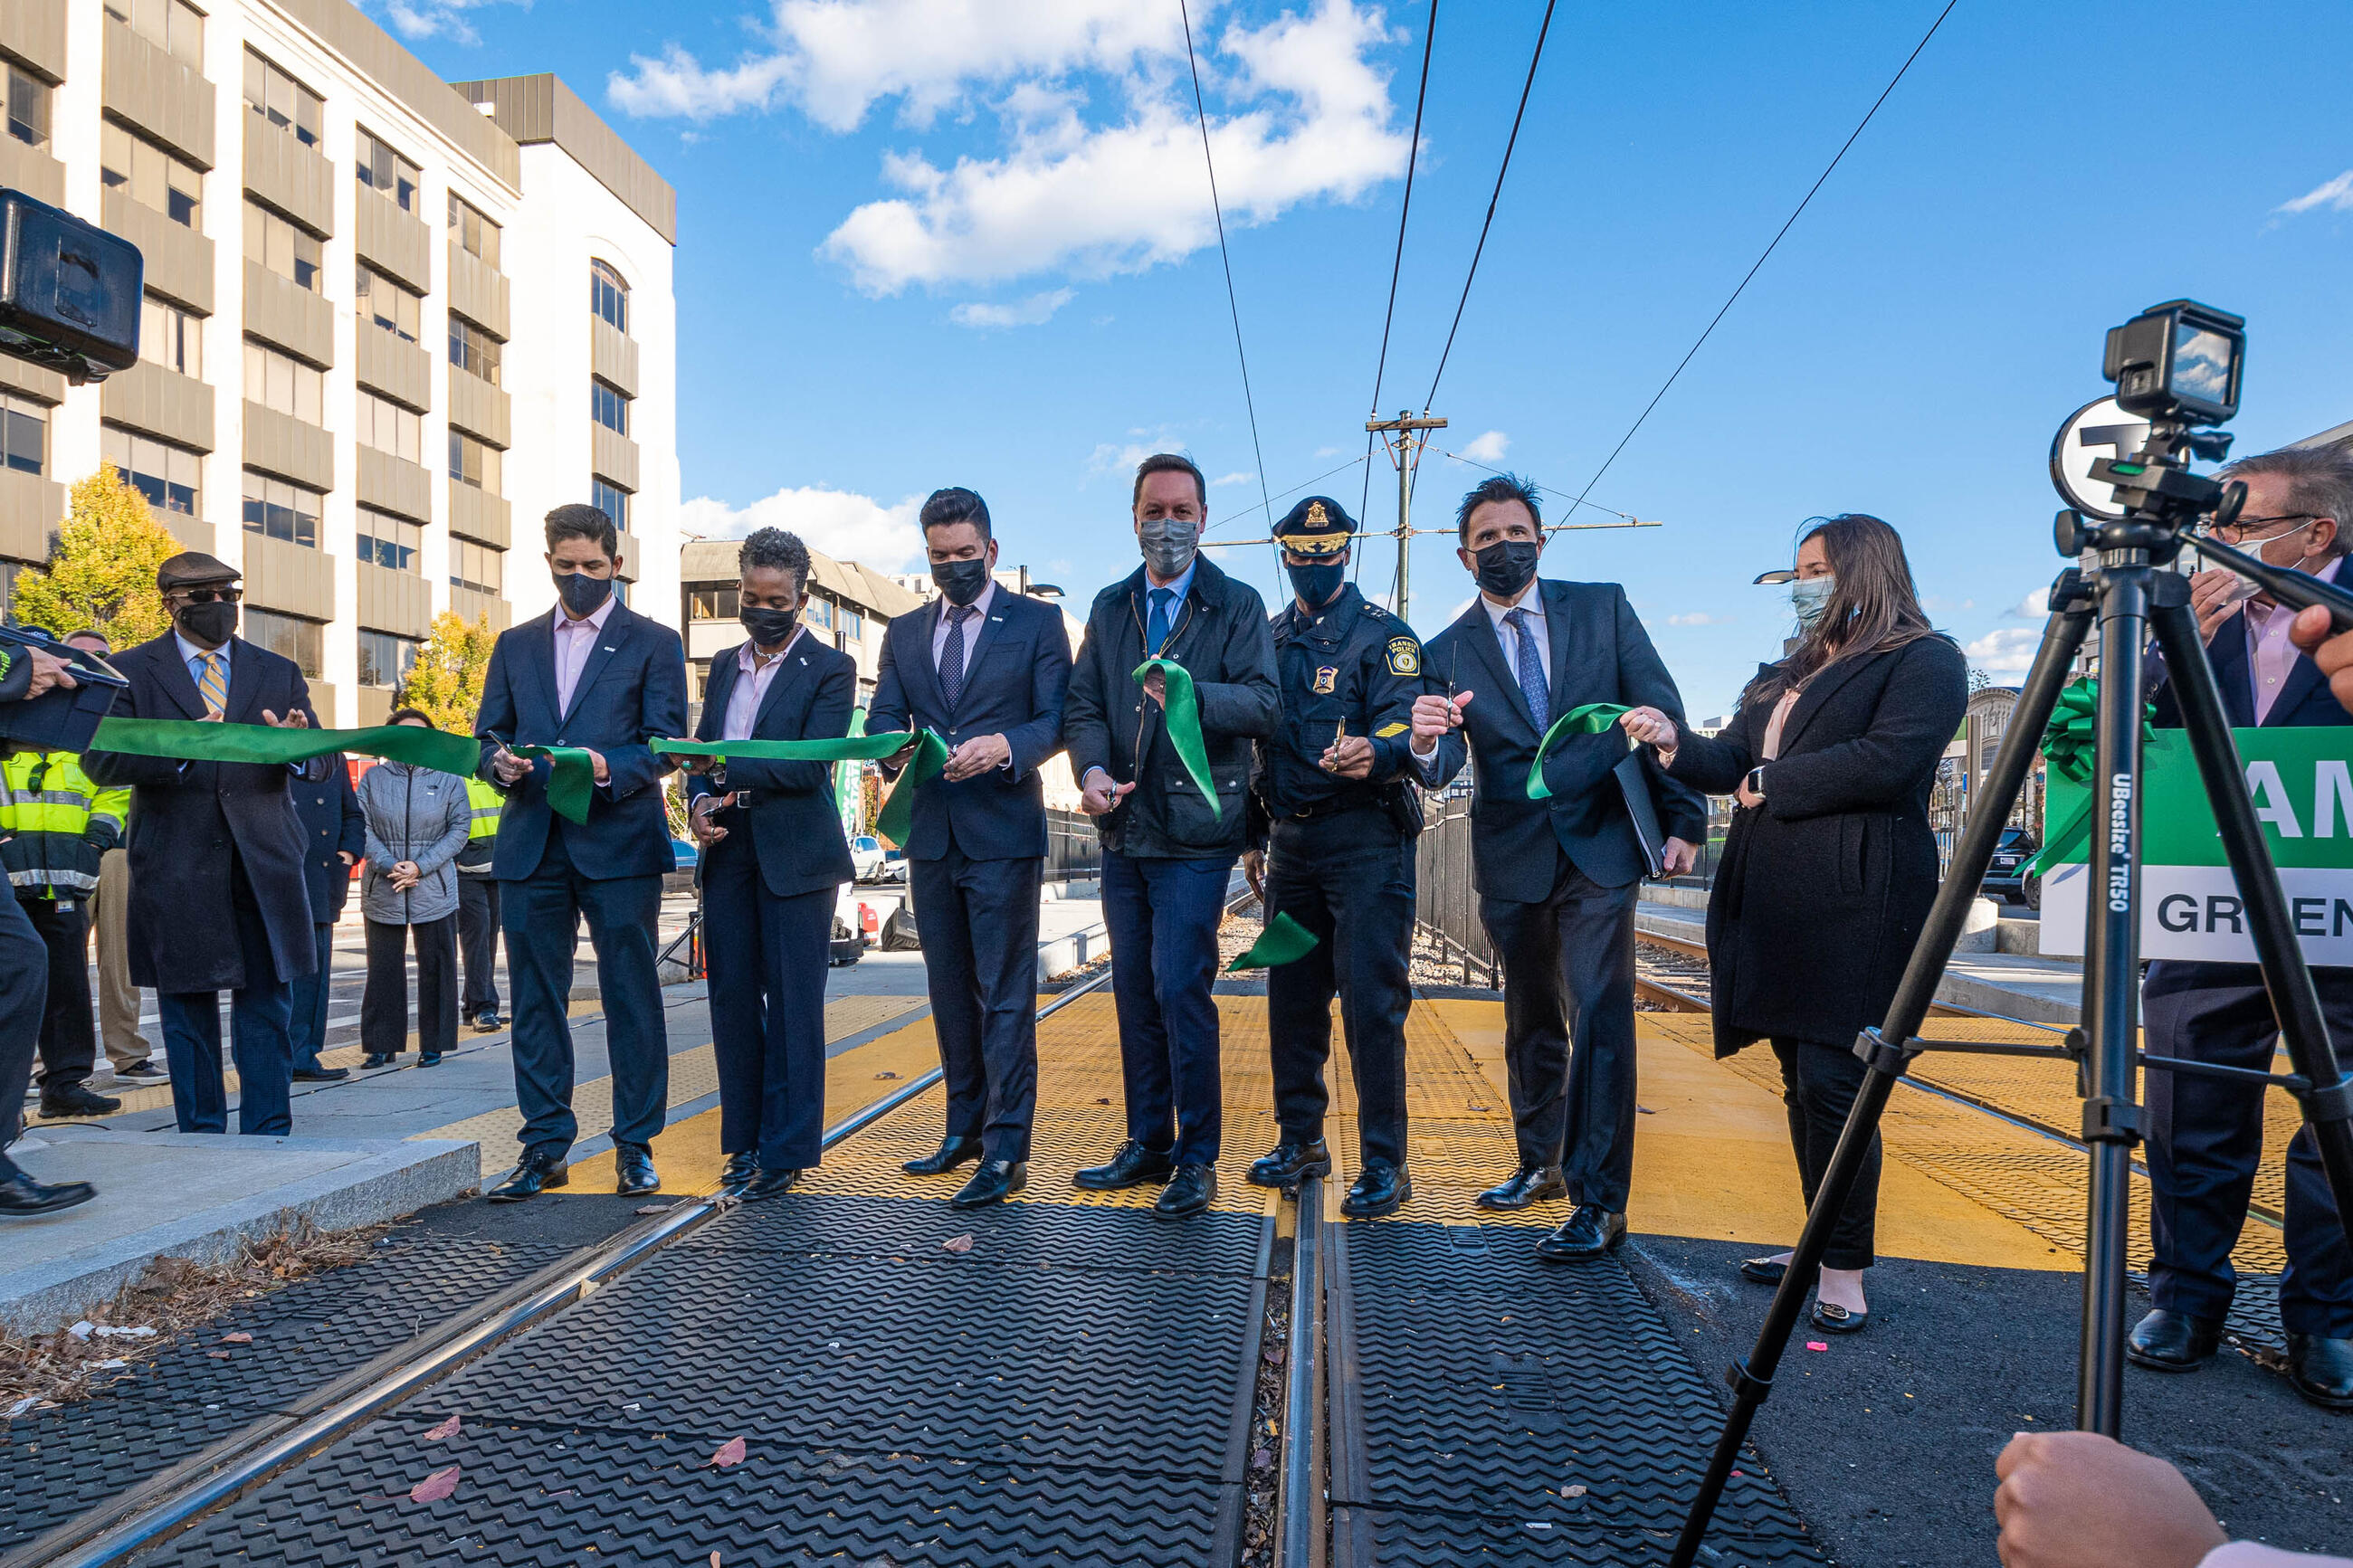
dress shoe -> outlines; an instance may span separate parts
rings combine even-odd
[[[1781,1283],[1788,1270],[1787,1262],[1768,1257],[1746,1259],[1740,1264],[1738,1271],[1742,1278],[1757,1283],[1776,1287]]]
[[[2289,1331],[2287,1335],[2287,1377],[2298,1394],[2311,1403],[2333,1410],[2353,1410],[2353,1338],[2333,1338]]]
[[[1567,1185],[1560,1166],[1524,1166],[1510,1178],[1481,1194],[1474,1201],[1477,1207],[1493,1210],[1519,1210],[1540,1201],[1567,1196]]]
[[[721,1190],[732,1190],[739,1188],[749,1183],[758,1173],[757,1155],[753,1152],[726,1154],[719,1180]]]
[[[1286,1139],[1248,1168],[1247,1181],[1261,1187],[1291,1188],[1310,1176],[1329,1176],[1333,1167],[1327,1143],[1320,1138],[1305,1144]]]
[[[0,1219],[34,1217],[64,1210],[89,1201],[98,1194],[90,1183],[74,1182],[48,1184],[41,1184],[17,1168],[0,1179]]]
[[[951,1136],[944,1139],[938,1150],[929,1155],[903,1163],[902,1169],[910,1174],[923,1176],[944,1174],[965,1163],[980,1159],[983,1152],[982,1142],[977,1138]]]
[[[2177,1373],[2196,1370],[2213,1356],[2219,1344],[2223,1320],[2158,1309],[2149,1311],[2130,1332],[2126,1349],[2126,1357],[2137,1365],[2153,1370]]]
[[[797,1184],[803,1173],[800,1168],[787,1167],[784,1168],[761,1168],[740,1194],[745,1202],[754,1202],[777,1196],[788,1191]],[[649,1156],[646,1156],[645,1171],[650,1177],[652,1169]],[[648,1186],[640,1191],[651,1191],[653,1186]]]
[[[167,1080],[169,1076],[167,1069],[150,1058],[115,1068],[116,1078],[149,1082],[162,1082]]]
[[[315,1065],[308,1067],[297,1067],[291,1073],[292,1080],[298,1082],[322,1082],[344,1079],[350,1076],[350,1069],[345,1068],[328,1068],[323,1066]]]
[[[1090,1190],[1105,1191],[1119,1190],[1168,1179],[1174,1168],[1167,1150],[1152,1150],[1135,1140],[1124,1141],[1107,1164],[1078,1170],[1073,1175],[1074,1185]]]
[[[526,1152],[506,1180],[492,1188],[486,1195],[488,1201],[501,1204],[518,1202],[535,1196],[544,1190],[565,1186],[568,1184],[568,1168],[552,1152]]]
[[[1810,1320],[1816,1328],[1826,1332],[1842,1334],[1858,1332],[1867,1326],[1870,1316],[1868,1310],[1854,1310],[1832,1302],[1822,1301],[1818,1299],[1810,1310]]]
[[[1622,1243],[1626,1235],[1625,1215],[1590,1204],[1579,1204],[1569,1220],[1535,1246],[1536,1255],[1553,1262],[1576,1262],[1598,1258]]]
[[[1175,1167],[1154,1207],[1155,1215],[1166,1218],[1184,1217],[1203,1212],[1215,1201],[1217,1194],[1216,1173],[1213,1164],[1189,1163]]]
[[[360,1065],[361,1070],[371,1070],[384,1068],[392,1064],[396,1058],[394,1055],[383,1053],[370,1053],[364,1056]]]
[[[493,1032],[503,1026],[502,1021],[495,1010],[484,1010],[472,1019],[471,1026],[476,1032],[485,1033]]]
[[[417,1065],[421,1068],[428,1068],[439,1064],[443,1058],[442,1053],[435,1052],[425,1052],[420,1054]]]
[[[1381,1159],[1368,1160],[1341,1205],[1341,1213],[1347,1217],[1377,1217],[1392,1214],[1413,1195],[1409,1175],[1404,1169]]]
[[[989,1159],[982,1163],[967,1184],[950,1200],[951,1207],[958,1210],[976,1208],[997,1203],[1026,1187],[1027,1162]]]
[[[625,1196],[636,1196],[652,1194],[659,1190],[660,1182],[649,1148],[638,1145],[622,1144],[616,1147],[617,1194]]]
[[[39,1099],[39,1115],[49,1119],[98,1117],[115,1113],[122,1108],[121,1100],[97,1094],[79,1083],[53,1089],[44,1089]]]

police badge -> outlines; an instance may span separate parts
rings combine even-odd
[[[1330,694],[1335,691],[1337,673],[1336,667],[1319,667],[1316,670],[1312,689],[1316,694]]]

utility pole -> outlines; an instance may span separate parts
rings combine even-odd
[[[1367,420],[1366,431],[1380,434],[1398,473],[1398,521],[1396,534],[1398,549],[1396,613],[1401,620],[1408,615],[1410,489],[1421,451],[1428,444],[1428,431],[1447,427],[1448,420],[1425,414],[1418,417],[1403,410],[1392,420]]]

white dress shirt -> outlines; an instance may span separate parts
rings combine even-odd
[[[1548,628],[1541,592],[1541,578],[1533,578],[1514,602],[1499,605],[1482,592],[1480,596],[1480,606],[1486,612],[1503,653],[1504,665],[1516,684],[1518,666],[1517,631],[1504,620],[1514,608],[1527,611],[1527,632],[1534,640],[1539,662],[1548,686],[1551,677]],[[1425,783],[1430,783],[1437,758],[1437,742],[1432,740],[1427,752],[1413,749],[1409,742],[1409,752],[1421,766]]]
[[[578,620],[570,618],[559,605],[553,624],[558,721],[569,711],[576,684],[617,602],[609,593],[601,605],[592,615]]]
[[[797,626],[782,648],[763,665],[754,657],[755,645],[748,640],[740,647],[736,661],[738,672],[731,691],[723,723],[722,740],[727,742],[751,740],[759,709],[785,658],[807,633],[807,626]]]

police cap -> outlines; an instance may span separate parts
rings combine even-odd
[[[208,553],[198,552],[185,552],[166,559],[158,568],[157,584],[159,591],[169,592],[178,589],[231,584],[242,578],[239,571]]]
[[[1336,554],[1349,547],[1356,524],[1337,501],[1327,497],[1312,496],[1300,500],[1273,530],[1274,538],[1284,549],[1301,556],[1316,557]]]

